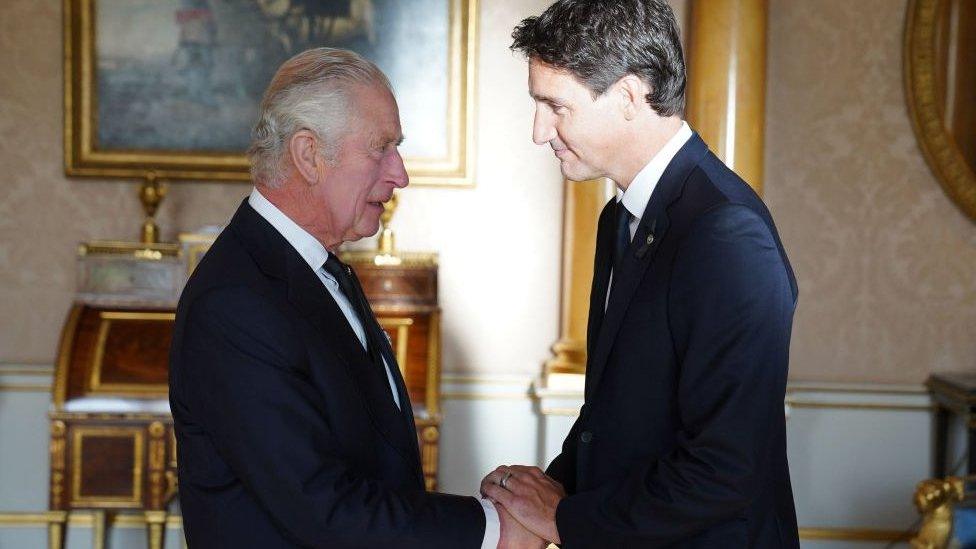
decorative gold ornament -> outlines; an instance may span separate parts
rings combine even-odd
[[[923,481],[918,484],[914,497],[914,503],[919,512],[923,515],[922,523],[916,536],[911,540],[911,544],[914,549],[944,549],[948,546],[952,530],[952,512],[954,504],[962,500],[964,496],[964,479],[957,477],[949,477],[945,479],[932,479]]]
[[[154,217],[162,200],[164,199],[167,192],[167,187],[160,182],[155,172],[151,171],[147,173],[146,178],[139,191],[139,196],[146,216],[142,226],[141,235],[141,242],[145,244],[154,244],[159,242],[159,229]]]

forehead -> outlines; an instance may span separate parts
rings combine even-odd
[[[386,139],[399,140],[401,130],[398,106],[392,93],[385,86],[376,85],[374,86],[362,86],[352,91],[352,95],[355,99],[356,118],[360,120],[361,128],[370,134]]]
[[[587,96],[592,100],[589,89],[578,80],[573,74],[566,70],[557,68],[532,58],[529,62],[529,93],[535,100],[550,101],[564,101]]]

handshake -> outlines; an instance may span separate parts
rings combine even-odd
[[[559,503],[567,494],[561,484],[547,475],[539,467],[512,465],[499,467],[487,475],[482,481],[480,489],[481,495],[492,502],[498,512],[500,524],[500,540],[498,545],[499,549],[518,548],[527,548],[538,549],[549,543],[559,544],[560,540],[556,525],[556,510]]]

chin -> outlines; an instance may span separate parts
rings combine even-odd
[[[562,165],[561,166],[561,173],[566,179],[577,182],[580,182],[599,178],[601,176],[587,172]]]
[[[368,237],[374,236],[379,230],[380,224],[378,218],[374,223],[364,224],[360,227],[356,227],[351,233],[354,233],[352,240],[357,240]]]

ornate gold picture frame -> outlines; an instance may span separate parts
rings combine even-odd
[[[925,158],[946,193],[971,220],[976,221],[976,171],[957,141],[956,136],[948,129],[945,115],[946,91],[944,81],[947,70],[945,57],[946,42],[952,35],[942,26],[941,17],[949,7],[949,0],[910,0],[907,7],[907,18],[904,40],[904,78],[907,102],[914,129]],[[971,71],[976,72],[976,67],[970,67]]]
[[[375,61],[389,77],[397,94],[406,141],[401,149],[413,185],[473,186],[477,0],[177,0],[64,0],[64,161],[67,176],[234,181],[249,181],[248,164],[244,154],[262,93],[276,67],[290,56],[311,46],[347,47]]]

